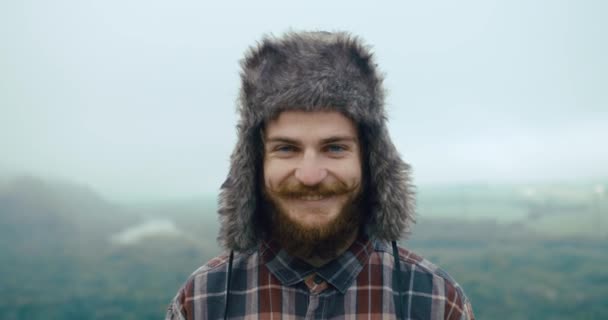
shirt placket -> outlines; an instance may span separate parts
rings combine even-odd
[[[308,308],[306,314],[305,319],[318,319],[322,318],[322,299],[320,295],[323,292],[328,288],[328,283],[322,279],[319,275],[311,275],[305,279],[305,283],[309,290],[309,301]]]

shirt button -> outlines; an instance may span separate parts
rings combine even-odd
[[[328,288],[328,283],[321,277],[317,274],[313,274],[315,275],[310,275],[306,277],[304,282],[312,295],[316,295],[322,292],[326,289]]]

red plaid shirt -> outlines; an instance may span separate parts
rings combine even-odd
[[[322,267],[316,268],[290,256],[275,243],[263,243],[258,250],[247,253],[235,254],[229,293],[230,295],[227,318],[268,319],[403,319],[432,320],[445,319],[474,320],[471,305],[459,285],[445,272],[425,259],[403,248],[399,249],[403,285],[399,286],[394,275],[394,261],[391,246],[387,242],[359,239],[340,256]],[[228,254],[213,259],[192,274],[171,303],[166,316],[166,320],[189,319],[224,319],[228,265]]]

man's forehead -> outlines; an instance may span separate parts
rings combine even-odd
[[[277,138],[320,138],[325,139],[331,137],[341,137],[345,139],[356,139],[358,135],[355,123],[349,118],[337,111],[290,111],[282,111],[276,118],[269,121],[265,126],[264,135],[266,140]]]

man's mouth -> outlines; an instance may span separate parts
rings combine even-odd
[[[299,200],[310,201],[319,201],[324,199],[330,197],[329,195],[304,195],[300,196],[294,197]]]

